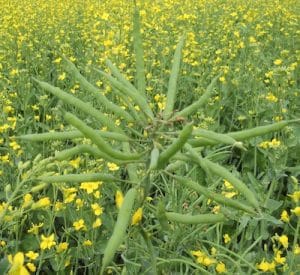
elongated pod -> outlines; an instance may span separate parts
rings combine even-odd
[[[176,120],[177,117],[187,117],[200,110],[200,109],[209,99],[213,93],[214,90],[213,89],[219,77],[219,75],[215,76],[207,88],[205,92],[198,100],[182,110],[174,114],[174,116],[170,119],[172,120]]]
[[[105,77],[111,84],[111,85],[131,98],[140,108],[142,112],[144,112],[151,120],[155,119],[152,111],[146,99],[140,94],[135,91],[136,90],[131,89],[126,85],[125,85],[110,75],[102,71],[95,69],[98,73]]]
[[[113,182],[118,180],[117,178],[109,174],[99,173],[89,173],[85,174],[76,174],[58,175],[46,176],[42,176],[38,178],[37,179],[43,182],[50,183],[74,182],[97,181]]]
[[[91,104],[84,102],[78,99],[74,96],[65,92],[59,88],[51,85],[45,82],[34,79],[42,88],[56,96],[63,101],[63,102],[71,105],[74,106],[85,113],[92,116],[98,120],[98,121],[109,129],[115,132],[122,133],[123,131],[115,125],[114,121],[113,121],[98,110],[94,108]]]
[[[57,132],[40,133],[36,134],[30,134],[18,136],[17,138],[29,141],[40,141],[61,140],[65,140],[70,139],[83,138],[84,136],[80,131],[76,130],[72,131],[68,131],[62,132],[55,131]],[[95,130],[98,134],[104,138],[106,138],[115,140],[120,141],[129,141],[129,138],[125,135],[118,133],[117,133],[106,131]]]
[[[116,223],[114,227],[112,235],[109,240],[105,248],[103,257],[101,270],[101,274],[103,274],[104,270],[113,259],[114,256],[117,250],[121,244],[124,240],[126,234],[126,230],[130,222],[131,214],[136,196],[137,192],[135,188],[131,188],[126,194],[124,198],[123,202],[119,211]]]
[[[145,94],[146,84],[145,74],[144,61],[144,57],[141,31],[139,10],[136,8],[134,9],[133,22],[133,38],[135,57],[136,69],[136,73],[137,87],[140,94],[145,98],[146,98],[146,92]]]
[[[163,167],[171,157],[175,155],[186,143],[191,134],[193,129],[193,125],[191,124],[187,124],[182,130],[180,133],[178,138],[166,149],[161,153],[158,159],[158,163],[157,167]]]
[[[172,175],[178,182],[186,186],[187,187],[192,189],[210,199],[219,203],[220,204],[240,210],[253,214],[255,214],[256,213],[253,208],[239,201],[227,198],[221,195],[211,191],[205,187],[191,180],[181,177],[173,175]]]
[[[163,118],[166,120],[172,115],[176,98],[177,90],[177,82],[179,73],[181,57],[181,54],[185,39],[185,36],[182,36],[179,41],[178,43],[174,54],[172,67],[170,76],[169,81],[167,95],[166,106],[163,113]]]
[[[129,154],[123,153],[119,151],[114,150],[110,145],[105,142],[101,136],[96,133],[94,129],[93,129],[87,125],[81,120],[75,116],[70,113],[66,112],[64,115],[64,119],[73,126],[83,133],[85,137],[91,139],[93,143],[97,146],[99,150],[103,152],[113,158],[121,160],[136,160],[140,158],[142,154]]]
[[[116,115],[123,118],[128,122],[132,122],[134,121],[133,117],[119,106],[115,104],[109,100],[103,95],[99,89],[94,86],[81,74],[73,63],[64,57],[64,59],[66,66],[65,66],[67,70],[71,73],[80,84],[82,88],[83,88],[88,92],[92,94],[96,99],[105,109],[110,111]]]
[[[184,224],[207,224],[214,223],[212,224],[224,222],[227,220],[223,214],[203,214],[195,215],[181,214],[173,212],[166,212],[165,214],[168,220],[171,221]]]

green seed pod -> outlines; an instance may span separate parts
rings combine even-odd
[[[98,110],[94,108],[91,104],[87,103],[84,102],[78,99],[74,96],[65,92],[59,88],[51,85],[45,82],[40,81],[36,79],[34,79],[42,88],[51,93],[62,100],[65,103],[74,106],[85,113],[92,116],[98,120],[98,121],[109,129],[115,132],[122,133],[123,131],[115,125],[114,121],[113,121]]]
[[[176,120],[177,117],[187,117],[198,111],[209,99],[213,93],[213,89],[220,75],[220,74],[213,78],[213,79],[207,88],[204,94],[198,100],[181,111],[174,114],[174,116],[170,119],[172,120]]]
[[[133,22],[133,38],[135,57],[136,72],[136,76],[138,91],[146,100],[146,95],[145,91],[146,87],[145,70],[144,65],[144,57],[141,31],[139,10],[136,8],[134,9]]]
[[[106,78],[111,84],[113,86],[117,89],[125,94],[131,98],[140,108],[142,112],[144,112],[152,121],[154,118],[154,116],[152,111],[147,101],[141,94],[137,93],[136,92],[136,91],[131,89],[126,85],[123,84],[116,79],[110,75],[102,71],[95,69],[95,71],[96,71]]]
[[[70,139],[83,138],[84,136],[80,131],[76,130],[72,131],[62,132],[52,132],[36,134],[30,134],[18,136],[17,138],[29,141],[40,141],[61,140],[65,140]],[[117,133],[106,131],[95,130],[99,135],[105,138],[107,138],[119,141],[129,141],[129,138],[125,135],[118,133]]]
[[[169,221],[186,224],[208,224],[212,223],[214,224],[224,222],[227,220],[223,214],[203,214],[195,215],[181,214],[173,212],[166,212],[166,216]]]
[[[109,174],[99,173],[89,173],[85,174],[74,174],[60,175],[42,176],[36,179],[38,180],[47,183],[53,183],[53,182],[57,183],[68,182],[73,182],[98,181],[111,182],[119,180],[115,177]]]
[[[169,81],[167,95],[166,106],[163,113],[163,118],[166,120],[172,115],[176,98],[177,90],[177,82],[179,73],[181,57],[182,47],[183,49],[185,38],[185,36],[182,36],[179,41],[178,43],[174,54],[172,67],[170,76]]]
[[[81,120],[75,116],[70,113],[66,112],[64,116],[65,120],[84,134],[85,137],[91,139],[93,143],[97,146],[100,151],[103,152],[109,156],[116,159],[123,160],[136,160],[140,158],[142,154],[129,154],[123,153],[119,151],[114,150],[111,146],[104,141],[102,137],[97,134],[92,128],[87,125]]]
[[[87,153],[90,155],[95,157],[96,158],[102,158],[115,163],[119,163],[122,161],[117,160],[102,152],[96,147],[94,146],[83,144],[84,145],[79,145],[72,148],[57,152],[56,151],[55,158],[60,161],[61,161],[69,159],[79,154]]]
[[[131,188],[126,194],[118,214],[117,220],[113,230],[112,236],[110,238],[105,248],[102,263],[101,274],[103,274],[105,269],[112,260],[117,250],[121,244],[124,240],[126,234],[126,230],[130,222],[131,214],[136,196],[138,191],[134,188]]]
[[[191,134],[193,129],[193,125],[191,124],[189,124],[185,126],[180,133],[178,138],[165,150],[161,153],[158,159],[158,167],[163,167],[171,157],[175,155],[186,143]]]
[[[94,96],[99,103],[106,109],[110,111],[118,116],[123,118],[128,122],[134,122],[134,120],[130,114],[129,114],[119,106],[113,103],[104,96],[99,89],[95,87],[81,74],[73,63],[64,57],[65,65],[65,67],[69,73],[70,73],[77,79],[81,86]]]
[[[155,147],[154,147],[151,152],[150,161],[149,170],[153,170],[157,168],[158,161],[159,155],[159,149]]]
[[[230,207],[247,212],[252,214],[256,213],[253,208],[239,201],[227,198],[221,195],[211,191],[206,188],[195,182],[179,176],[172,175],[178,182],[192,189],[210,199],[217,202],[217,203]]]
[[[163,202],[160,200],[157,205],[157,209],[156,214],[158,220],[163,230],[168,231],[170,230],[170,227],[167,220],[165,208]]]

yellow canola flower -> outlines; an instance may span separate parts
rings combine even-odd
[[[285,263],[286,262],[286,258],[285,257],[281,257],[281,255],[283,252],[279,250],[278,250],[275,255],[274,260],[277,264],[281,264],[281,265]]]
[[[81,159],[79,156],[78,158],[77,158],[73,160],[69,161],[69,163],[72,167],[76,169],[79,168],[80,163]]]
[[[287,249],[289,244],[288,243],[288,237],[286,235],[282,235],[277,237],[279,242],[283,247]]]
[[[275,269],[275,264],[274,262],[270,262],[270,263],[266,261],[265,260],[264,258],[261,262],[262,263],[257,264],[257,268],[262,271],[265,272],[269,272],[267,271],[273,272]]]
[[[83,219],[80,219],[78,220],[74,222],[73,221],[73,225],[76,231],[78,231],[82,229],[85,230],[86,228],[85,223]]]
[[[22,208],[26,208],[26,207],[30,206],[33,201],[32,195],[28,193],[24,195],[23,200]]]
[[[56,249],[57,253],[61,253],[68,249],[69,245],[69,243],[65,242],[61,242],[63,243],[59,243]]]
[[[280,59],[276,59],[275,61],[274,59],[274,63],[273,61],[274,65],[278,65],[277,66],[282,64],[282,60]]]
[[[223,239],[224,239],[224,243],[226,244],[230,242],[231,240],[230,236],[228,234],[224,234]]]
[[[93,242],[92,244],[92,241],[88,240],[85,240],[83,243],[84,246],[92,246]]]
[[[42,240],[40,244],[41,251],[42,250],[49,249],[53,246],[55,246],[56,242],[54,240],[55,237],[54,234],[51,234],[51,235],[47,237],[48,236],[41,235],[41,240]]]
[[[58,80],[62,81],[65,80],[66,76],[66,73],[64,72],[58,76]]]
[[[8,275],[27,275],[31,274],[29,272],[24,265],[24,254],[21,252],[19,252],[15,254],[13,258],[12,255],[9,255],[8,258],[9,263],[10,261],[11,266],[8,272]]]
[[[93,209],[95,215],[98,216],[102,214],[103,212],[103,208],[97,203],[93,203],[95,204],[91,204],[91,208]]]
[[[27,263],[26,265],[28,269],[32,272],[35,272],[36,270],[36,266],[32,263]]]
[[[35,260],[39,255],[40,254],[33,252],[35,251],[29,251],[24,255],[31,260]]]
[[[300,191],[296,191],[292,194],[287,195],[290,197],[291,197],[292,200],[296,203],[298,203],[300,200]]]
[[[38,201],[33,203],[31,208],[33,209],[44,208],[49,207],[51,203],[50,199],[49,197],[45,197],[38,200]]]
[[[97,181],[99,182],[82,182],[80,186],[80,190],[81,189],[85,190],[88,194],[90,194],[97,190],[102,183],[103,182]]]
[[[137,225],[142,219],[143,210],[140,206],[140,209],[139,207],[135,213],[134,213],[132,218],[131,225]]]
[[[118,209],[120,209],[124,199],[123,193],[119,190],[117,190],[116,193],[115,198],[115,202]]]
[[[230,189],[234,189],[233,185],[228,181],[224,179],[224,181],[223,179],[224,183],[225,189],[230,190]]]
[[[102,222],[100,218],[97,218],[94,222],[92,226],[93,228],[97,228],[101,226],[102,224]]]
[[[109,163],[108,161],[107,166],[110,171],[115,171],[119,170],[119,166],[117,164],[110,162]]]
[[[290,218],[288,212],[285,210],[283,210],[281,214],[281,216],[280,220],[282,220],[284,222],[289,222],[290,220]]]
[[[293,213],[298,217],[300,217],[300,207],[298,206],[291,210],[292,214]]]
[[[293,252],[295,255],[300,255],[300,246],[297,244],[294,249]]]
[[[32,227],[26,231],[29,233],[33,233],[31,234],[37,235],[39,232],[39,228],[43,227],[44,223],[41,223],[37,224],[32,224]]]
[[[222,262],[221,262],[217,264],[216,267],[216,272],[219,273],[225,273],[227,271],[226,268],[225,264]]]

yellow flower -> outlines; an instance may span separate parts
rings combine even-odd
[[[265,98],[269,101],[272,102],[278,102],[278,99],[273,93],[269,92]]]
[[[280,219],[284,222],[289,222],[290,220],[290,218],[288,212],[285,210],[283,210],[281,214],[281,218]]]
[[[226,271],[226,267],[224,263],[222,262],[221,262],[216,265],[216,269],[217,273],[225,273]]]
[[[76,221],[73,223],[73,225],[76,231],[78,231],[82,229],[85,230],[86,228],[85,223],[83,219],[80,219]]]
[[[92,246],[93,243],[89,240],[85,240],[83,243],[84,246]]]
[[[298,206],[291,210],[292,214],[293,213],[298,217],[300,217],[300,207]]]
[[[213,207],[212,212],[215,214],[219,213],[221,208],[221,206],[219,205],[217,205]]]
[[[205,256],[202,263],[203,265],[208,267],[209,266],[217,262],[216,261],[216,260],[212,258]]]
[[[82,206],[83,208],[84,201],[82,199],[78,198],[79,199],[76,199],[75,203],[77,207],[76,210],[79,210]]]
[[[24,254],[21,252],[17,252],[13,258],[12,255],[8,255],[8,259],[11,265],[9,272],[8,270],[8,275],[27,275],[31,274],[29,272],[24,265]]]
[[[121,191],[117,190],[116,193],[115,198],[115,202],[118,209],[120,209],[124,199],[123,193]]]
[[[50,206],[51,202],[49,197],[46,197],[39,199],[37,202],[33,203],[31,208],[34,209],[42,208],[46,208],[46,207]]]
[[[31,260],[35,260],[39,255],[40,254],[33,252],[35,251],[29,251],[24,255],[27,257]]]
[[[288,248],[288,237],[285,235],[281,235],[283,236],[278,236],[278,240],[281,245],[285,248]]]
[[[223,195],[227,198],[232,198],[238,194],[237,192],[224,192],[223,190],[222,195]]]
[[[265,260],[264,258],[260,264],[257,264],[257,268],[263,271],[263,272],[274,271],[275,267],[275,263],[273,262],[270,263],[266,261]]]
[[[300,246],[297,244],[294,249],[293,252],[295,255],[300,255]]]
[[[278,140],[274,138],[275,139],[271,139],[273,140],[269,143],[269,147],[272,148],[278,148],[281,144],[282,143]]]
[[[224,180],[224,185],[226,189],[231,190],[229,189],[234,189],[233,185],[228,181],[224,179],[223,182]]]
[[[274,258],[275,262],[278,264],[284,264],[286,262],[286,258],[285,257],[281,257],[282,251],[278,250],[276,253],[275,257]]]
[[[296,191],[292,194],[287,195],[292,198],[293,201],[297,203],[299,200],[300,202],[300,191]]]
[[[95,204],[91,204],[91,208],[93,209],[95,215],[98,216],[102,214],[103,212],[103,208],[97,203],[93,203]]]
[[[196,251],[191,251],[191,254],[196,257],[203,257],[204,255],[204,253],[202,251],[198,250]]]
[[[140,209],[139,207],[135,213],[134,213],[132,218],[131,225],[135,225],[139,223],[142,219],[143,210],[140,206]]]
[[[80,163],[81,159],[79,156],[78,158],[77,158],[73,160],[69,161],[69,164],[76,169],[79,168]]]
[[[97,190],[102,183],[100,182],[82,182],[80,186],[81,187],[79,188],[84,190],[89,194],[93,193],[96,189]]]
[[[57,58],[52,62],[56,64],[57,64],[61,63],[62,59],[63,58],[59,57]]]
[[[66,73],[64,72],[58,76],[58,80],[59,80],[63,81],[66,77]]]
[[[57,243],[54,240],[55,237],[54,234],[51,234],[51,235],[47,237],[43,235],[41,235],[41,238],[42,240],[40,244],[40,247],[42,250],[49,249]]]
[[[65,208],[63,203],[59,201],[56,201],[55,205],[54,206],[54,210],[57,212]]]
[[[211,255],[214,255],[212,256],[216,255],[217,251],[218,250],[214,247],[212,247],[211,250]]]
[[[36,270],[36,266],[32,263],[27,263],[26,265],[28,269],[32,272],[35,272]]]
[[[6,246],[6,242],[3,240],[0,241],[0,246],[3,247],[5,247]]]
[[[97,218],[93,224],[92,226],[93,228],[97,228],[101,226],[102,224],[102,222],[100,218]]]
[[[28,193],[24,195],[23,199],[23,203],[22,207],[25,208],[29,206],[31,206],[29,205],[33,202],[32,197],[32,195]]]
[[[115,171],[119,170],[119,166],[117,164],[110,162],[108,162],[107,165],[109,170],[111,171]]]
[[[57,253],[61,253],[66,250],[68,249],[69,243],[65,242],[61,242],[63,243],[59,243],[56,249]]]
[[[230,242],[231,240],[230,236],[228,234],[224,234],[223,239],[224,239],[224,243],[226,244]]]
[[[274,65],[281,65],[282,64],[282,60],[281,59],[278,59],[274,60],[273,64],[274,62]]]
[[[27,232],[30,233],[37,235],[39,231],[39,227],[40,229],[44,224],[45,223],[40,223],[38,224],[32,224],[32,227],[30,229],[29,228]]]
[[[219,81],[223,83],[225,83],[226,79],[224,76],[220,76],[222,77],[219,77]]]

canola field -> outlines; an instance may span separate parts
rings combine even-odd
[[[263,0],[259,1],[217,0],[186,1],[174,0],[101,1],[91,0],[21,0],[0,1],[0,103],[2,110],[0,117],[0,274],[18,275],[41,274],[298,274],[300,267],[300,88],[300,2],[296,0]]]

